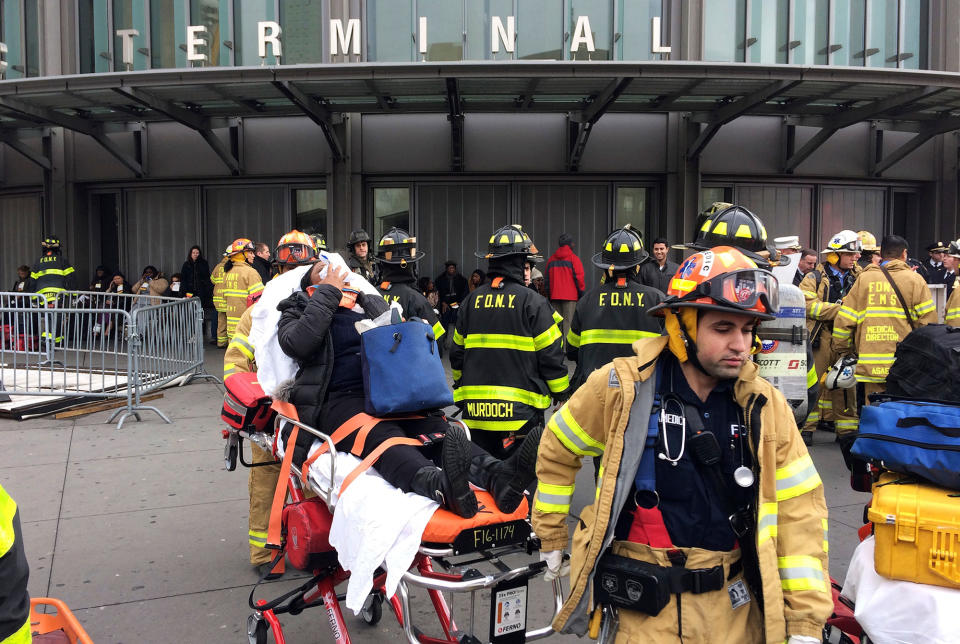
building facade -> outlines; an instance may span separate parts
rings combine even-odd
[[[586,258],[613,227],[630,222],[649,240],[662,235],[675,242],[691,237],[697,211],[714,200],[739,202],[763,216],[771,236],[795,234],[815,249],[841,227],[903,234],[916,246],[958,235],[957,149],[960,124],[960,4],[949,0],[156,0],[1,0],[0,55],[5,78],[0,87],[0,280],[12,284],[16,267],[35,258],[43,235],[57,234],[82,276],[99,263],[136,275],[147,263],[175,273],[195,242],[213,256],[238,235],[273,244],[291,226],[325,234],[332,246],[342,246],[350,230],[362,226],[377,236],[393,224],[411,228],[428,254],[423,272],[434,276],[451,257],[468,273],[477,265],[472,255],[496,226],[521,222],[545,253],[554,250],[560,232],[571,233]]]

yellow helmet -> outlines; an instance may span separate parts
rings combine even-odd
[[[861,245],[863,251],[879,251],[880,247],[877,245],[876,238],[873,234],[866,230],[862,230],[857,232]]]

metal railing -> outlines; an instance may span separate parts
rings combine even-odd
[[[0,394],[58,398],[119,399],[126,401],[106,422],[117,420],[117,429],[132,415],[139,421],[141,411],[154,411],[167,423],[171,422],[158,408],[143,403],[142,396],[179,379],[181,387],[196,378],[220,381],[203,370],[202,306],[198,300],[110,293],[66,292],[57,295],[56,299],[28,294],[0,293],[0,319],[4,320],[3,336],[0,340]]]

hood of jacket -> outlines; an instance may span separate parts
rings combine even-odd
[[[493,258],[489,259],[488,279],[499,276],[516,282],[520,284],[524,284],[524,265],[527,258],[523,255],[517,254],[503,257]]]

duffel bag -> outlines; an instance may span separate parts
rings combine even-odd
[[[894,360],[886,379],[886,393],[913,399],[932,399],[960,403],[960,329],[939,324],[932,324],[918,328],[906,336],[897,346]]]
[[[271,408],[271,398],[264,393],[257,380],[256,373],[248,372],[239,372],[227,376],[224,380],[224,385],[226,390],[221,415],[222,420],[231,427],[235,429],[244,429],[250,431],[271,431],[275,413]]]
[[[329,534],[332,521],[332,515],[320,497],[313,497],[303,501],[289,504],[282,509],[282,522],[286,532],[285,552],[291,565],[299,570],[310,570],[318,566],[321,556],[334,550],[329,541]]]
[[[410,321],[386,325],[369,329],[361,334],[361,358],[365,400],[365,413],[374,416],[417,412],[442,408],[453,404],[453,397],[445,374],[432,328],[417,318]]]
[[[942,487],[960,490],[960,406],[928,402],[892,401],[863,407],[860,420],[860,429],[852,449],[853,454],[865,460],[876,462],[886,469],[898,473],[915,475]]]

